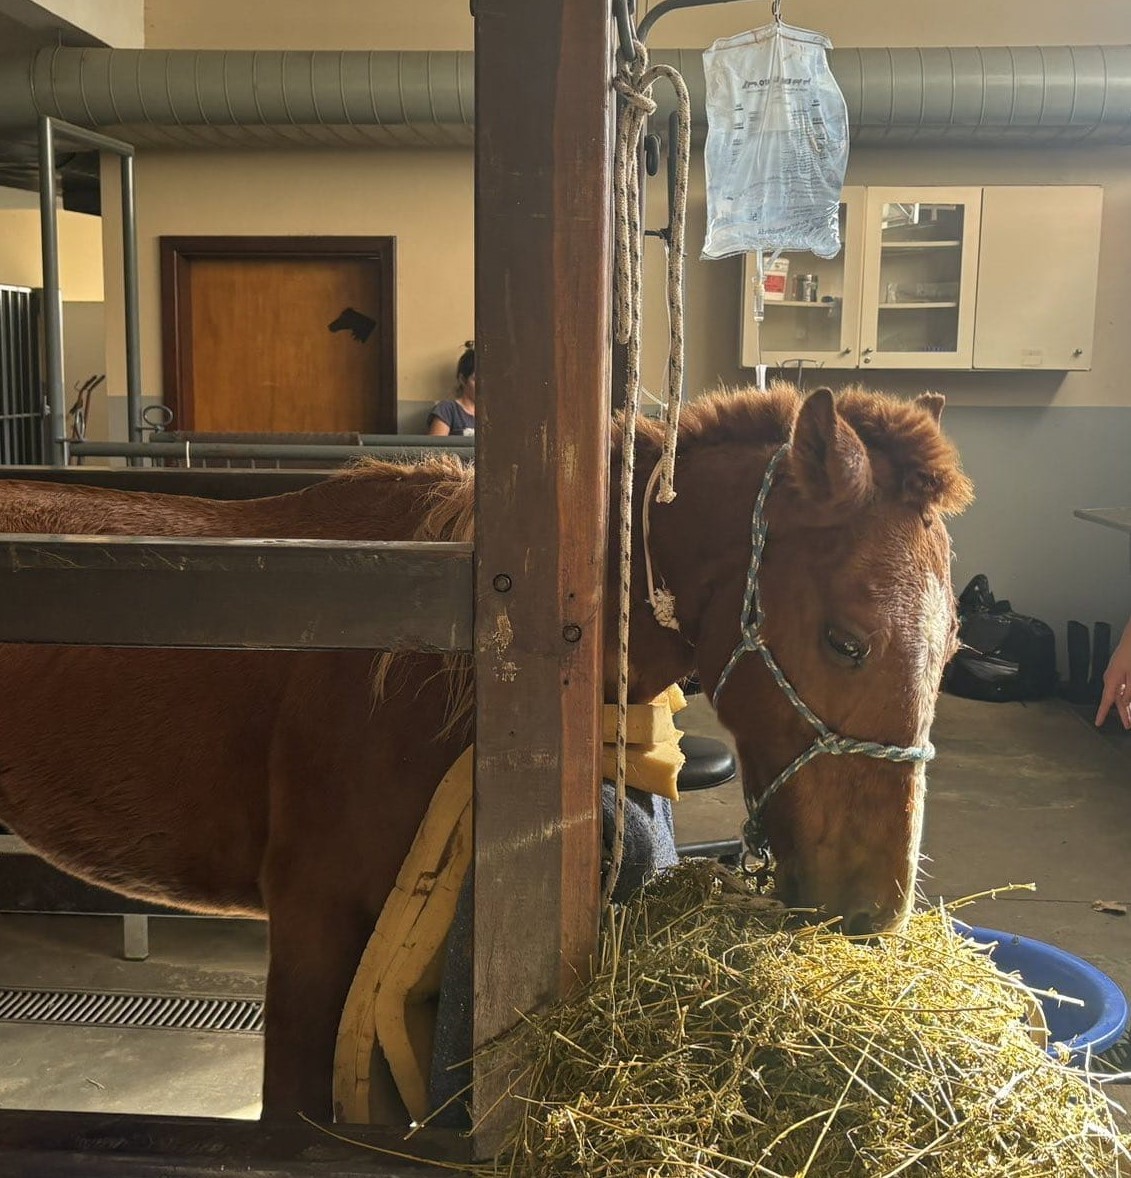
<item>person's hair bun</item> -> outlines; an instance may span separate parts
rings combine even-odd
[[[474,350],[474,340],[467,340],[464,344],[465,350]]]

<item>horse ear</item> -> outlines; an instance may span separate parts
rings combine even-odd
[[[924,392],[915,398],[915,404],[927,412],[938,424],[941,420],[941,416],[945,403],[945,397],[941,394],[934,392]]]
[[[837,412],[833,394],[829,388],[818,388],[804,401],[799,411],[792,437],[791,468],[796,482],[806,499],[813,503],[828,506],[860,507],[871,493],[873,485],[870,461],[865,446],[852,428]]]

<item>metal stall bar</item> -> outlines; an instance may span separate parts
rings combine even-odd
[[[472,546],[464,543],[187,539],[91,536],[67,537],[0,534],[0,642],[281,650],[418,650],[447,652],[470,650],[472,633]]]
[[[236,442],[174,442],[168,441],[121,443],[115,442],[71,442],[65,447],[70,457],[123,458],[160,460],[169,459],[190,463],[194,459],[248,459],[335,462],[368,456],[388,459],[419,460],[438,450],[469,457],[474,453],[474,443],[469,439],[459,438],[444,446],[436,446],[417,437],[389,435],[388,440],[376,445],[318,444],[263,444]]]
[[[42,439],[43,416],[40,391],[32,353],[34,305],[32,289],[25,287],[0,285],[0,466],[21,462],[34,462],[42,457]]]
[[[0,287],[0,462],[10,463],[19,459],[16,441],[18,435],[15,423],[16,406],[18,402],[16,390],[18,386],[17,341],[14,290],[9,287]]]
[[[55,145],[57,137],[120,157],[122,200],[123,262],[125,311],[128,438],[133,443],[142,439],[136,222],[133,145],[45,115],[39,121],[39,161],[41,240],[43,268],[46,375],[49,427],[49,458],[54,465],[66,466],[66,408],[63,378],[63,333],[56,210]]]
[[[0,488],[6,480],[58,483],[64,485],[96,486],[125,491],[141,491],[187,495],[205,498],[241,500],[297,491],[332,477],[335,472],[329,469],[238,469],[203,467],[190,468],[156,467],[113,468],[102,466],[72,466],[63,468],[39,466],[0,466]]]
[[[602,602],[606,555],[610,410],[608,354],[611,180],[609,0],[476,0],[476,285],[477,401],[476,602],[476,751],[474,829],[474,1040],[480,1046],[513,1024],[521,1013],[551,1001],[586,976],[596,944],[600,906],[600,761],[602,681]],[[507,1069],[487,1070],[475,1064],[473,1112],[476,1156],[491,1154],[516,1105],[507,1094]]]
[[[356,443],[340,443],[371,447],[382,447],[397,448],[407,445],[414,448],[443,450],[447,449],[474,450],[474,436],[455,435],[403,434],[376,434],[356,433]],[[260,441],[254,440],[254,436],[236,435],[224,443],[230,445],[269,445],[290,446],[285,434],[274,434],[265,439],[260,435]],[[149,440],[153,442],[175,442],[183,448],[185,437],[171,431],[158,430],[152,433]],[[200,442],[189,439],[192,446],[220,440],[214,433]],[[338,445],[338,442],[311,442],[294,444]]]

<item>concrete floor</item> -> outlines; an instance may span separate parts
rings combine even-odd
[[[1028,705],[979,703],[943,696],[933,737],[940,753],[930,771],[924,896],[949,900],[1004,884],[1036,882],[1039,890],[982,902],[969,912],[973,922],[1051,941],[1096,963],[1131,994],[1131,918],[1093,912],[1093,900],[1131,901],[1131,734],[1095,731],[1080,713],[1057,700]],[[250,1117],[258,1115],[262,1040],[252,1035],[0,1024],[0,1107],[121,1111]],[[0,915],[0,987],[91,988],[141,992],[250,997],[262,994],[266,940],[264,927],[253,922],[160,918],[150,919],[151,958],[144,962],[121,961],[121,922],[110,917],[45,917]],[[738,782],[685,798],[676,809],[678,839],[692,843],[737,832],[744,812]],[[695,697],[687,714],[689,731],[721,735],[703,698]]]

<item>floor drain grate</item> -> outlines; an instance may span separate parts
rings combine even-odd
[[[0,1022],[9,1022],[168,1029],[245,1033],[263,1033],[263,1002],[259,1000],[129,994],[107,992],[16,989],[0,989]]]

